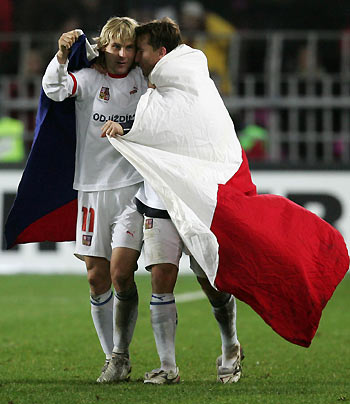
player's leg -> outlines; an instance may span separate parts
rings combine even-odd
[[[85,256],[84,258],[87,270],[89,285],[90,283],[90,294],[91,314],[96,331],[102,348],[106,356],[105,364],[102,369],[100,377],[96,380],[98,381],[105,370],[112,356],[113,346],[113,291],[111,290],[110,265],[109,261],[107,259],[99,257],[91,257]]]
[[[217,359],[218,381],[225,383],[237,382],[240,378],[241,374],[241,356],[240,345],[237,337],[236,322],[236,305],[235,298],[230,294],[216,290],[210,283],[203,271],[192,256],[190,259],[191,264],[191,268],[197,276],[197,279],[211,304],[213,313],[219,327],[222,344],[222,355]]]
[[[112,229],[112,254],[110,267],[112,283],[115,289],[115,293],[113,302],[114,308],[114,317],[113,321],[114,327],[113,337],[114,343],[112,358],[101,382],[117,382],[130,379],[131,366],[129,356],[129,348],[133,335],[136,323],[138,312],[138,296],[137,289],[134,279],[134,273],[137,269],[137,260],[140,254],[142,244],[143,232],[142,228],[143,224],[143,217],[137,212],[136,208],[130,201],[136,192],[137,186],[123,188],[120,194],[116,193],[116,206],[125,206],[127,201],[129,203],[125,210],[116,215]]]
[[[138,314],[138,294],[136,285],[134,281],[134,272],[137,267],[137,260],[139,256],[139,251],[130,248],[118,247],[113,249],[111,263],[111,270],[113,282],[115,289],[113,313],[113,321],[114,327],[113,338],[114,344],[112,357],[104,374],[101,380],[103,382],[117,382],[129,380],[131,371],[131,364],[129,354],[129,346],[133,336]],[[123,287],[119,287],[122,283]]]
[[[114,339],[114,353],[129,355],[129,346],[131,342],[135,327],[138,313],[138,294],[136,284],[134,280],[134,273],[137,268],[137,262],[140,252],[134,249],[122,247],[113,248],[111,264],[113,284],[115,289],[114,306],[114,324],[115,328]]]
[[[106,219],[104,209],[102,209],[105,196],[103,192],[78,192],[78,213],[76,237],[76,245],[75,254],[86,262],[87,275],[90,286],[90,293],[91,313],[93,321],[101,346],[106,357],[106,363],[111,359],[113,347],[113,297],[111,289],[111,280],[109,266],[109,260],[111,252],[108,220]]]
[[[144,241],[145,265],[148,270],[151,270],[152,284],[152,294],[150,304],[151,322],[158,354],[160,361],[160,368],[151,371],[145,374],[145,383],[162,384],[178,383],[180,379],[179,371],[176,365],[175,352],[175,338],[177,322],[177,313],[174,294],[174,289],[177,278],[179,261],[182,249],[182,243],[175,228],[170,219],[163,219],[151,218],[145,217]]]
[[[160,360],[160,368],[166,371],[176,371],[175,348],[175,339],[177,320],[177,313],[174,294],[173,294],[179,268],[175,265],[166,263],[152,266],[152,294],[150,304],[151,322],[156,344],[157,350]]]

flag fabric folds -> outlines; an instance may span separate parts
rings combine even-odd
[[[137,108],[134,125],[131,131],[123,137],[109,138],[112,145],[128,159],[160,196],[187,248],[204,270],[212,284],[220,290],[227,291],[248,304],[281,336],[291,342],[305,347],[309,346],[317,329],[323,309],[349,268],[349,257],[345,243],[339,232],[319,217],[287,199],[276,195],[258,195],[252,182],[247,161],[236,136],[232,121],[209,75],[205,55],[185,45],[181,45],[161,59],[154,68],[149,78],[157,89],[150,89],[141,98]]]
[[[67,99],[62,102],[55,102],[49,99],[42,90],[36,119],[36,125],[33,143],[30,154],[19,185],[17,195],[6,222],[5,229],[5,236],[8,248],[21,243],[48,241],[68,241],[75,240],[75,232],[77,212],[77,192],[73,188],[76,138],[75,131],[75,110],[74,99]],[[72,71],[90,66],[97,54],[88,42],[81,30],[77,41],[73,46],[69,59],[68,70]]]
[[[219,265],[215,283],[219,289],[233,294],[241,300],[247,303],[280,335],[291,342],[305,347],[309,346],[317,330],[323,309],[349,268],[349,259],[346,246],[339,232],[327,223],[309,211],[285,198],[274,195],[263,195],[247,196],[236,190],[234,176],[232,181],[219,186],[216,211],[210,228],[216,236],[219,244]]]

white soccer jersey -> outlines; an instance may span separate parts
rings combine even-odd
[[[102,74],[91,68],[86,68],[73,73],[68,73],[67,68],[68,63],[61,65],[55,56],[48,66],[42,81],[44,91],[49,98],[55,101],[61,101],[72,96],[76,97],[75,105],[76,115],[76,130],[77,138],[74,189],[87,192],[109,190],[135,184],[144,181],[134,168],[115,148],[111,146],[107,138],[101,138],[101,128],[108,119],[120,123],[124,123],[134,119],[137,104],[141,96],[147,89],[147,84],[139,67],[132,69],[126,76],[106,75]]]
[[[166,210],[166,208],[162,201],[154,190],[147,181],[144,181],[144,182],[140,187],[136,195],[136,198],[140,200],[143,204],[151,208],[163,210]]]

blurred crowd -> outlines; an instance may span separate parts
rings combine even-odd
[[[155,18],[167,11],[180,23],[184,13],[183,6],[189,1],[163,0],[121,0],[117,1],[107,0],[77,0],[73,1],[65,0],[56,1],[52,0],[0,0],[0,17],[1,31],[11,30],[25,32],[62,31],[66,27],[80,25],[87,31],[97,31],[108,17],[114,15],[128,15],[143,21]],[[202,0],[198,2],[205,8],[223,17],[238,29],[295,29],[336,30],[345,28],[349,25],[350,7],[349,1],[337,0],[321,2],[317,0],[217,0],[215,2],[207,0]]]
[[[214,2],[207,0],[195,1],[155,0],[77,0],[73,2],[69,0],[54,1],[50,0],[0,0],[0,33],[29,33],[33,34],[54,33],[59,34],[78,27],[88,34],[95,35],[111,15],[127,15],[141,22],[168,16],[178,22],[185,37],[185,42],[204,50],[208,57],[214,77],[220,77],[220,86],[223,91],[229,93],[230,87],[225,70],[227,42],[218,40],[218,36],[246,30],[296,29],[311,30],[345,30],[350,28],[350,3],[340,0],[320,4],[319,0],[218,0]],[[30,74],[30,72],[41,74],[48,57],[40,43],[34,43],[25,55],[19,55],[13,42],[0,39],[0,54],[1,58],[0,73],[13,73]],[[216,35],[215,42],[205,43],[200,34]],[[20,62],[23,70],[16,71]],[[46,51],[51,55],[52,50]]]
[[[0,74],[16,75],[24,79],[41,77],[57,46],[57,40],[60,34],[76,28],[81,28],[91,40],[100,30],[109,17],[127,15],[141,22],[168,16],[175,20],[180,26],[185,43],[204,51],[208,59],[208,64],[211,75],[222,95],[240,94],[239,84],[233,91],[232,60],[228,59],[230,39],[237,32],[256,32],[260,30],[315,30],[345,32],[350,32],[350,3],[343,0],[337,0],[322,2],[318,0],[222,0],[211,1],[207,0],[118,0],[59,0],[0,0]],[[308,47],[303,43],[286,46],[282,63],[282,72],[297,72],[301,74],[317,76],[323,72],[338,73],[333,64],[339,65],[339,48],[344,45],[350,47],[350,41],[345,43],[322,45],[329,47],[322,53],[330,60],[313,58]],[[253,124],[242,129],[242,139],[256,159],[264,158],[267,135],[265,128],[268,117],[266,110],[258,110]],[[262,54],[267,52],[265,44],[256,42],[241,46],[239,70],[249,74],[261,75],[265,73],[266,65]],[[10,97],[18,97],[18,84],[9,85]],[[35,113],[32,111],[26,126],[31,132],[34,126]],[[31,82],[24,87],[29,96],[35,97],[34,87]],[[264,90],[256,86],[255,95],[262,96]],[[235,122],[239,122],[239,118],[235,117]]]

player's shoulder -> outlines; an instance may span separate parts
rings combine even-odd
[[[75,75],[78,75],[82,77],[96,78],[100,76],[102,76],[103,75],[96,70],[96,69],[89,67],[84,67],[84,68],[71,72]]]

